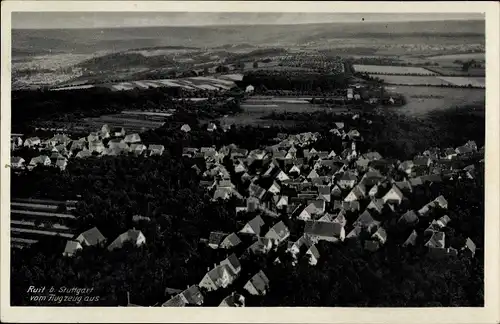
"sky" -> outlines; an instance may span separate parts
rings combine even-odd
[[[150,27],[155,26],[196,26],[229,25],[276,24],[298,24],[343,22],[347,23],[362,22],[362,18],[367,22],[427,21],[440,20],[484,20],[484,15],[476,13],[393,13],[276,13],[231,13],[227,12],[221,13],[212,12],[208,13],[196,12],[71,12],[12,12],[12,29],[43,29],[92,28]]]

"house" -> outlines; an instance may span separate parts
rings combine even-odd
[[[418,212],[420,216],[427,216],[430,212],[432,208],[438,208],[447,209],[448,205],[448,204],[445,198],[441,195],[435,199],[431,202],[423,206]]]
[[[334,197],[341,197],[342,193],[342,191],[340,187],[339,187],[337,183],[332,189],[331,192],[331,196]]]
[[[323,200],[328,203],[331,202],[331,195],[330,186],[328,185],[322,185],[318,186],[318,194],[319,198]]]
[[[249,189],[249,195],[256,198],[260,200],[261,199],[263,198],[266,192],[266,190],[259,186],[254,184],[250,184]]]
[[[162,307],[182,307],[188,305],[200,306],[204,303],[204,298],[197,285],[192,285],[185,290],[181,293],[175,296],[168,301],[163,304],[162,303]]]
[[[273,241],[275,245],[278,245],[284,241],[287,240],[290,235],[290,232],[286,225],[281,221],[277,223],[266,233],[265,237]]]
[[[271,194],[276,194],[280,193],[281,189],[280,185],[276,182],[274,181],[270,187],[269,186],[268,192],[273,193]]]
[[[288,196],[274,196],[275,205],[277,209],[281,209],[286,208],[286,207],[288,204]]]
[[[273,247],[273,242],[271,239],[263,237],[258,237],[257,241],[254,242],[248,249],[251,253],[258,254],[266,254],[270,252]]]
[[[207,131],[212,132],[216,130],[217,128],[217,126],[213,123],[209,123],[207,127]]]
[[[437,224],[438,224],[440,228],[442,228],[446,227],[451,220],[449,216],[447,215],[445,215],[443,216],[437,220]]]
[[[402,192],[411,193],[413,188],[412,187],[411,183],[407,180],[403,180],[405,181],[398,181],[394,183]]]
[[[337,129],[343,129],[345,125],[343,122],[336,122],[334,123]]]
[[[247,171],[247,170],[244,164],[240,162],[240,163],[235,164],[234,167],[234,172],[237,173],[243,173]]]
[[[81,151],[76,154],[76,158],[87,158],[92,156],[92,155],[91,151],[87,150],[83,150]]]
[[[350,241],[358,239],[361,234],[363,230],[362,227],[358,226],[356,226],[348,233],[345,239]]]
[[[234,191],[232,188],[228,187],[217,187],[213,195],[212,201],[216,201],[220,199],[225,200],[229,199],[232,195]]]
[[[253,93],[255,89],[254,86],[250,85],[249,85],[245,88],[245,92],[248,93]]]
[[[341,211],[333,221],[334,223],[338,223],[343,227],[347,225],[347,219],[345,217],[345,212],[343,211]]]
[[[219,245],[220,248],[227,249],[231,249],[241,244],[241,240],[240,239],[235,233],[231,233],[223,239],[221,243]]]
[[[401,216],[398,220],[398,224],[403,227],[407,227],[414,226],[419,223],[419,219],[416,213],[412,210],[409,210]]]
[[[137,156],[141,155],[143,152],[147,150],[147,148],[144,144],[138,143],[133,143],[131,144],[130,145],[130,152],[131,152]]]
[[[379,227],[376,232],[372,234],[372,239],[376,240],[377,241],[382,245],[387,241],[387,233],[384,228],[380,227]]]
[[[187,133],[191,131],[191,127],[187,124],[185,124],[181,126],[181,131],[185,132]]]
[[[82,248],[82,246],[78,241],[68,240],[65,247],[63,254],[63,256],[67,257],[71,257],[75,255],[77,251],[81,250]]]
[[[406,161],[405,161],[400,164],[399,163],[398,169],[403,172],[404,172],[409,175],[411,174],[414,166],[415,165],[413,161],[409,160],[408,160]]]
[[[225,288],[229,286],[236,278],[236,274],[232,272],[227,264],[221,264],[219,265],[215,265],[214,268],[207,272],[200,282],[199,287],[207,290],[208,291],[214,291],[220,288]]]
[[[124,137],[125,135],[125,129],[122,127],[115,127],[110,130],[110,135],[114,137]]]
[[[440,248],[445,248],[445,233],[443,232],[434,232],[431,237],[425,244],[424,246],[429,248],[430,250]]]
[[[392,187],[382,198],[384,202],[385,203],[389,202],[395,204],[401,204],[402,200],[403,200],[404,196],[400,189],[394,184]]]
[[[119,138],[113,138],[115,139],[111,139],[108,143],[108,148],[113,149],[113,150],[118,149],[122,150],[124,149],[128,149],[128,146],[123,139]]]
[[[224,239],[228,234],[227,233],[219,232],[211,232],[209,236],[208,242],[208,246],[212,248],[213,249],[215,249],[219,248],[220,245]]]
[[[32,158],[28,166],[28,169],[31,170],[35,167],[39,165],[45,166],[49,166],[51,165],[51,161],[49,157],[45,155],[42,155]]]
[[[146,243],[146,239],[143,233],[139,230],[132,229],[121,234],[108,246],[108,250],[111,251],[115,249],[120,248],[122,247],[124,243],[129,242],[133,244],[138,247]]]
[[[257,198],[253,197],[248,197],[246,201],[246,207],[247,211],[252,212],[257,211],[255,210],[259,209],[259,201]]]
[[[21,137],[19,136],[12,136],[11,139],[11,146],[12,150],[17,149],[15,148],[19,147],[23,145],[23,141]]]
[[[424,231],[424,235],[428,236],[440,231],[441,229],[441,227],[436,220],[433,220],[429,226]]]
[[[70,151],[82,150],[86,148],[86,142],[84,141],[79,140],[75,140],[71,142]]]
[[[463,146],[457,147],[455,150],[456,153],[460,155],[474,152],[473,148],[469,146],[465,145]]]
[[[379,241],[373,240],[365,240],[364,243],[363,248],[368,251],[373,252],[377,251],[380,247],[381,245]]]
[[[269,288],[269,280],[262,270],[261,270],[256,274],[245,284],[243,288],[250,294],[253,295],[265,295],[267,292]]]
[[[318,178],[319,176],[316,170],[314,168],[313,171],[312,169],[308,175],[307,174],[307,179],[309,179]]]
[[[375,198],[373,199],[372,199],[366,208],[366,210],[376,213],[381,214],[383,210],[384,206],[384,202],[383,199]]]
[[[237,294],[233,292],[232,294],[223,299],[219,305],[219,307],[244,307],[245,305],[245,298],[243,295]]]
[[[163,154],[164,150],[165,149],[163,145],[160,145],[150,144],[148,148],[149,153],[150,151],[150,156],[160,156]]]
[[[295,177],[299,176],[301,173],[300,167],[294,164],[290,169],[289,168],[288,174],[293,175]]]
[[[354,227],[358,227],[367,228],[369,229],[375,226],[378,226],[379,222],[374,219],[368,210],[366,210],[362,213],[361,213],[353,224]]]
[[[309,205],[301,212],[297,218],[301,220],[308,220],[312,218],[316,215],[322,215],[325,211],[326,205],[325,201],[321,199],[317,199],[309,203]]]
[[[462,252],[467,256],[473,258],[475,254],[476,248],[476,246],[474,242],[469,238],[467,238],[465,244],[466,245],[462,248]]]
[[[360,209],[360,205],[359,201],[352,201],[348,202],[336,200],[335,199],[333,208],[334,210],[351,211],[359,211]]]
[[[30,148],[41,145],[41,141],[39,137],[30,137],[32,138],[28,138],[25,140],[23,145]]]
[[[220,265],[226,265],[231,271],[234,275],[238,275],[241,271],[241,265],[237,257],[233,252],[232,254],[222,261],[221,261]]]
[[[239,233],[250,234],[258,236],[261,234],[261,229],[264,224],[265,224],[263,220],[260,216],[256,216],[245,225],[239,232]]]
[[[95,152],[99,153],[100,155],[103,151],[104,153],[105,148],[104,143],[103,145],[102,141],[91,141],[93,142],[89,142],[89,149],[90,153]]]
[[[24,168],[25,164],[26,161],[21,157],[13,156],[11,156],[11,163],[10,165],[12,169],[20,169]]]
[[[402,245],[404,247],[411,246],[409,245],[414,246],[416,245],[416,241],[418,236],[416,231],[414,229],[412,232],[406,240]]]
[[[110,137],[111,133],[111,131],[110,127],[106,124],[104,124],[101,128],[100,133],[100,137],[105,138],[106,138]]]
[[[382,158],[382,157],[378,152],[374,151],[366,153],[363,156],[370,161],[379,160],[383,159]]]
[[[334,242],[343,241],[345,238],[345,230],[341,223],[332,222],[312,221],[306,221],[304,229],[304,236],[314,243],[324,240],[325,241]]]
[[[139,143],[141,142],[141,138],[140,138],[139,134],[135,133],[131,134],[127,134],[124,139],[125,143],[131,144],[134,143]]]
[[[432,161],[429,157],[423,156],[419,157],[417,157],[413,160],[414,164],[414,166],[419,167],[430,167]]]
[[[363,199],[365,196],[365,194],[363,186],[359,185],[356,185],[345,198],[344,201],[346,202],[357,201]]]
[[[145,222],[150,222],[151,220],[151,218],[146,216],[136,215],[135,214],[132,218],[132,221],[137,223],[138,222],[147,221]]]
[[[346,172],[342,174],[343,175],[339,178],[338,183],[339,187],[345,190],[345,189],[349,189],[353,188],[356,183],[357,179],[356,175],[350,172]]]
[[[66,167],[68,163],[67,160],[67,158],[63,157],[58,157],[55,163],[55,167],[59,168],[61,171],[65,170]]]
[[[95,227],[94,227],[77,236],[76,241],[80,243],[83,247],[88,246],[95,246],[104,244],[106,241],[106,239],[99,230]]]
[[[90,144],[90,142],[99,141],[100,139],[99,133],[97,132],[92,132],[87,136],[87,140]]]
[[[312,265],[316,265],[320,256],[319,252],[316,246],[314,245],[313,245],[306,251],[306,255],[309,256],[309,264]]]

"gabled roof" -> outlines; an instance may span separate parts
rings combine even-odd
[[[269,286],[269,280],[262,270],[261,270],[256,274],[249,280],[258,292],[263,293]]]
[[[469,238],[467,238],[466,241],[464,249],[465,248],[469,250],[473,253],[475,253],[476,247],[475,243]]]
[[[437,248],[445,248],[445,233],[443,232],[434,232],[432,236],[429,240],[425,245],[426,247]]]
[[[182,307],[186,306],[186,302],[184,300],[183,296],[180,294],[174,296],[173,297],[164,303],[163,302],[162,307]]]
[[[281,221],[277,223],[271,228],[266,236],[267,237],[270,232],[273,231],[277,234],[280,239],[285,239],[290,233],[288,227],[282,222],[284,221]]]
[[[247,223],[247,225],[249,225],[255,233],[257,235],[261,234],[260,233],[261,227],[265,224],[263,220],[260,216],[255,216],[254,218]]]
[[[376,232],[372,235],[372,238],[377,239],[379,242],[384,243],[387,239],[387,233],[385,229],[381,227],[379,227]]]
[[[188,288],[182,292],[182,294],[187,303],[193,305],[198,305],[203,304],[204,300],[203,296],[199,289],[197,285],[193,285]]]
[[[306,221],[304,229],[304,234],[312,235],[316,236],[325,237],[340,237],[343,226],[341,224],[332,222],[314,221]]]
[[[320,199],[316,199],[318,200],[311,201],[307,207],[304,210],[310,214],[320,213],[324,211],[325,207],[325,201]]]
[[[358,218],[356,220],[353,225],[356,226],[368,226],[376,222],[368,210],[366,210],[361,214],[360,214]]]
[[[68,254],[72,255],[73,254],[77,251],[81,249],[82,249],[82,247],[80,243],[78,241],[68,240],[65,247],[64,254]]]
[[[378,160],[382,159],[382,156],[377,152],[367,152],[369,153],[365,153],[364,156],[366,158],[369,160]]]
[[[213,244],[218,246],[224,239],[227,235],[227,233],[219,232],[215,232],[215,231],[210,233],[208,242],[210,243],[208,244]]]
[[[418,236],[416,231],[414,229],[412,232],[403,244],[403,246],[414,245],[416,244],[416,240]]]
[[[339,181],[356,181],[357,179],[356,175],[355,175],[350,172],[344,172],[340,178],[339,177]]]
[[[240,272],[241,268],[241,264],[237,257],[233,252],[231,255],[230,255],[219,264],[223,265],[227,265],[234,275]]]
[[[379,213],[381,213],[383,210],[385,203],[384,205],[384,200],[379,198],[375,198],[374,200],[373,198],[369,204],[368,203],[367,210],[375,210]]]
[[[320,255],[318,250],[316,246],[314,245],[312,245],[312,247],[311,245],[306,253],[312,255],[315,259],[319,259]]]
[[[223,242],[227,242],[229,245],[233,247],[239,245],[241,242],[240,238],[234,233],[230,233],[226,238],[224,238]]]
[[[112,250],[117,248],[121,248],[125,242],[131,241],[132,242],[136,242],[139,237],[141,234],[143,235],[141,231],[132,229],[125,232],[120,235],[108,246],[108,250]]]
[[[254,242],[248,249],[254,252],[257,251],[262,251],[266,249],[270,246],[272,246],[272,242],[269,238],[263,237],[258,237],[257,241]]]
[[[415,212],[413,210],[409,210],[399,218],[398,222],[400,222],[408,225],[413,224],[417,224],[419,221],[419,219]]]
[[[106,239],[99,230],[95,227],[92,228],[80,234],[90,246],[96,245],[102,242],[106,241]]]
[[[244,307],[245,303],[245,299],[244,296],[239,294],[234,293],[230,295],[223,299],[219,305],[219,307],[223,306],[236,307]]]

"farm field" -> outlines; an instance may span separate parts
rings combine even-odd
[[[11,247],[22,249],[50,237],[59,236],[65,239],[70,239],[74,237],[74,231],[68,222],[76,218],[68,212],[64,213],[58,211],[60,205],[65,205],[68,211],[74,208],[74,204],[69,202],[62,201],[27,199],[20,199],[12,198],[11,205]]]
[[[463,76],[480,77],[484,77],[485,75],[485,69],[483,68],[471,68],[467,71],[462,71],[461,67],[457,65],[450,64],[450,65],[435,67],[429,67],[428,69],[432,71],[437,73],[438,75],[447,76]]]
[[[134,132],[143,132],[149,129],[152,129],[160,127],[164,124],[164,116],[158,115],[153,116],[149,115],[139,114],[123,113],[118,114],[110,115],[105,115],[95,118],[88,118],[84,119],[84,123],[88,125],[86,126],[91,129],[99,129],[105,124],[111,127],[123,127],[127,133]]]
[[[353,64],[355,71],[360,72],[372,73],[385,74],[410,74],[431,75],[436,75],[437,73],[431,71],[421,67],[394,66],[367,65],[363,65]]]
[[[391,88],[394,92],[404,95],[407,99],[407,104],[401,107],[394,108],[390,108],[399,113],[406,114],[412,116],[422,116],[434,111],[448,109],[455,107],[465,107],[471,105],[480,105],[484,106],[485,102],[485,90],[476,88],[444,88],[436,87],[414,86],[398,86]],[[435,96],[432,98],[413,98],[420,96]]]
[[[458,53],[460,54],[440,55],[427,57],[427,59],[437,61],[448,61],[461,60],[465,60],[463,61],[474,59],[472,60],[480,61],[484,61],[485,59],[485,53]]]
[[[247,100],[241,107],[244,111],[236,115],[220,118],[219,121],[224,124],[237,125],[262,125],[266,126],[277,125],[293,125],[294,121],[284,121],[266,120],[260,118],[273,112],[278,113],[285,113],[324,111],[324,110],[333,111],[340,113],[347,112],[347,109],[343,108],[327,108],[320,105],[310,103],[306,101],[308,98],[278,98],[254,97]]]
[[[447,85],[468,86],[469,84],[473,87],[478,88],[485,88],[485,77],[471,77],[449,76],[412,76],[390,75],[372,75],[372,77],[377,77],[384,80],[384,82],[389,84],[408,85]]]

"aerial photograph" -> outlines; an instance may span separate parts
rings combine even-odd
[[[205,307],[484,307],[485,166],[485,15],[476,13],[301,13],[235,12],[12,12],[11,51],[10,221],[10,306]]]

